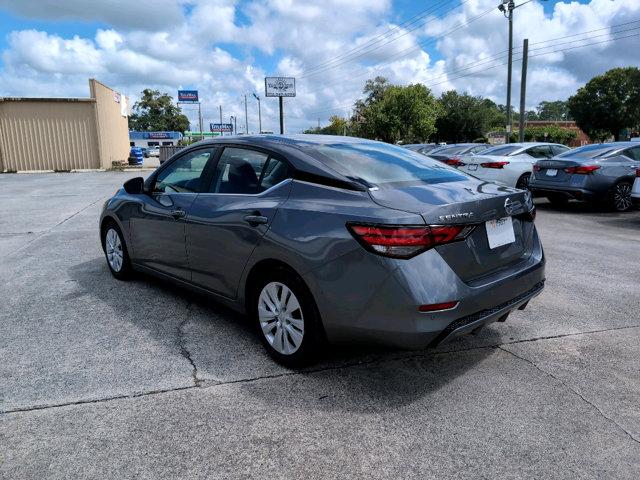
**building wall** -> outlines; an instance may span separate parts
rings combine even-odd
[[[129,141],[128,118],[122,115],[123,105],[126,99],[113,90],[94,79],[89,79],[91,96],[96,102],[96,113],[97,129],[99,133],[98,146],[100,153],[100,159],[101,167],[106,169],[111,168],[114,162],[126,162],[129,155]]]
[[[114,161],[126,163],[129,153],[128,124],[127,117],[122,115],[121,103],[124,99],[113,90],[92,79],[90,83],[91,98],[0,98],[0,171],[69,170],[111,168]]]
[[[2,171],[95,169],[100,167],[95,118],[95,102],[88,99],[1,99],[0,104],[0,152]]]

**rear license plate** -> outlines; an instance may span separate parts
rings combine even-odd
[[[473,171],[477,170],[478,166],[477,164],[471,164],[469,165],[468,166],[468,170]]]
[[[515,236],[511,216],[485,222],[489,247],[492,249],[515,242]]]
[[[546,171],[546,175],[549,176],[556,176],[558,172],[558,170],[556,169],[547,169]]]

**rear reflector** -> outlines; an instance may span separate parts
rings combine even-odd
[[[434,304],[420,305],[418,309],[421,312],[432,312],[436,311],[449,310],[454,308],[458,305],[459,301],[450,301],[452,302],[447,302]]]
[[[481,163],[481,166],[485,168],[501,169],[506,165],[510,163],[507,161],[501,161],[499,162],[491,162]]]
[[[640,168],[639,168],[637,169],[636,170],[636,175],[634,176],[639,177],[640,177]]]
[[[595,171],[601,168],[599,167],[601,166],[597,166],[593,165],[595,166],[580,166],[568,167],[564,169],[565,172],[571,174],[591,174]]]
[[[350,223],[346,225],[353,236],[369,251],[387,257],[408,259],[436,246],[463,240],[474,229],[476,225],[463,225],[401,226],[356,224]]]
[[[452,158],[444,160],[444,164],[445,163],[448,165],[456,167],[465,166],[466,164],[459,159],[457,158]]]

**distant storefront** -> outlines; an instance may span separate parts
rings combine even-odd
[[[141,147],[147,147],[170,146],[177,145],[178,143],[183,137],[182,133],[174,131],[161,131],[157,132],[137,131],[129,131],[130,146]]]

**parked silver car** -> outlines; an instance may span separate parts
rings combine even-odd
[[[538,161],[534,166],[534,172],[528,187],[537,195],[546,196],[552,203],[563,205],[571,199],[595,202],[604,202],[611,208],[617,211],[628,211],[633,205],[631,194],[636,172],[640,165],[640,145],[636,142],[615,142],[589,145],[577,148],[548,160]]]
[[[511,311],[523,307],[544,288],[544,255],[533,221],[535,212],[530,193],[481,181],[407,149],[383,143],[347,137],[300,135],[224,137],[197,143],[177,153],[147,179],[133,178],[105,204],[100,220],[100,235],[110,270],[116,278],[125,279],[135,268],[208,294],[228,306],[252,316],[265,347],[276,360],[292,366],[309,361],[325,337],[332,341],[363,339],[409,348],[430,346],[497,320],[504,321]]]

